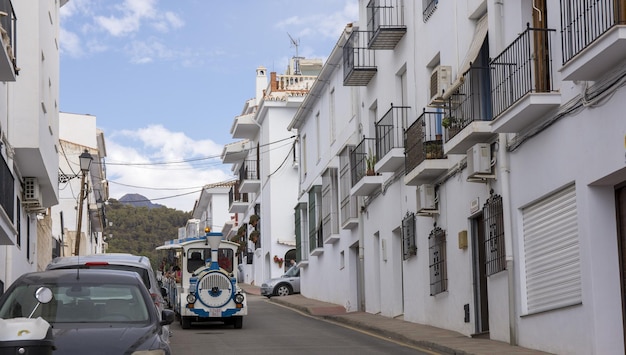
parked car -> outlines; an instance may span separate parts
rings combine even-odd
[[[288,269],[281,277],[268,280],[262,283],[261,288],[261,295],[271,298],[273,296],[284,296],[296,293],[300,293],[300,269],[295,265]]]
[[[24,274],[15,281],[0,298],[0,317],[4,322],[19,321],[29,318],[48,321],[51,329],[55,355],[76,354],[107,355],[112,354],[171,354],[167,337],[162,328],[176,319],[172,310],[163,310],[159,316],[148,291],[137,273],[128,271],[106,270],[58,269]],[[47,297],[39,296],[47,293]]]
[[[166,291],[157,280],[154,270],[148,257],[125,253],[104,253],[102,254],[94,254],[82,256],[71,256],[54,258],[47,267],[47,270],[60,269],[73,269],[77,268],[84,269],[105,269],[134,271],[139,275],[148,289],[156,307],[159,312],[165,308],[165,303],[164,298]]]

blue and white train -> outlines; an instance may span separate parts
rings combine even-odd
[[[243,322],[243,316],[247,315],[247,304],[246,295],[238,285],[238,271],[236,263],[236,253],[239,245],[230,241],[222,240],[222,233],[211,233],[207,228],[205,235],[198,237],[170,240],[156,250],[169,250],[173,251],[179,263],[181,270],[180,282],[176,282],[173,278],[163,278],[163,283],[168,292],[168,302],[178,317],[182,328],[187,329],[191,328],[192,322],[219,321],[233,325],[236,330],[242,328]]]

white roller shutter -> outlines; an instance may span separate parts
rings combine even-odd
[[[529,207],[523,209],[524,246],[527,302],[526,307],[528,313],[535,313],[581,303],[582,299],[579,247],[575,185],[571,185],[551,195]]]

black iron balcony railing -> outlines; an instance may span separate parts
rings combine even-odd
[[[15,194],[15,179],[4,158],[0,156],[0,208],[1,206],[11,222],[14,222]]]
[[[231,188],[229,191],[229,205],[231,205],[235,202],[248,202],[248,194],[246,193],[240,193],[239,190],[239,182],[237,181]]]
[[[424,7],[424,9],[422,13],[423,15],[423,22],[427,22],[429,18],[430,18],[437,8],[437,5],[439,0],[428,0]]]
[[[350,164],[351,170],[352,186],[356,185],[363,177],[367,175],[368,168],[373,169],[373,164],[375,164],[376,158],[376,140],[373,138],[364,138],[350,153]]]
[[[561,28],[561,36],[563,59],[563,64],[567,62],[587,47],[615,25],[626,25],[626,0],[560,0]]]
[[[13,63],[14,71],[16,67],[16,19],[11,0],[0,0],[0,33],[5,49],[10,51],[8,54]]]
[[[367,31],[363,31],[353,30],[344,46],[343,53],[344,86],[366,86],[377,71],[375,60],[374,50],[368,48],[368,43],[369,35]]]
[[[394,107],[393,104],[387,113],[375,124],[376,144],[376,155],[379,159],[382,158],[394,148],[404,148],[404,130],[407,125],[410,107],[404,106],[398,106]]]
[[[404,35],[407,29],[404,23],[404,9],[403,0],[370,0],[367,6],[367,26],[369,37],[368,43],[370,48],[375,49],[393,49]]]
[[[443,143],[441,131],[441,126],[442,112],[428,112],[424,111],[420,117],[405,131],[405,174],[409,173],[426,159],[444,159],[443,147]]]
[[[551,50],[551,34],[556,31],[552,29],[540,29],[527,27],[525,31],[518,36],[503,52],[490,62],[491,73],[492,103],[492,111],[494,119],[527,94],[533,92],[553,92],[552,81],[552,60],[550,56]]]
[[[446,116],[443,120],[442,124],[446,129],[446,142],[455,136],[455,135],[474,121],[492,119],[491,106],[490,71],[488,67],[470,67],[470,69],[462,75],[462,83],[459,87],[450,97],[448,101]]]
[[[259,162],[258,160],[244,160],[244,161],[239,170],[239,185],[245,180],[258,180],[259,178],[258,174]]]

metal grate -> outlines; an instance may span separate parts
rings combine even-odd
[[[430,281],[430,295],[432,296],[443,292],[447,290],[446,250],[446,236],[445,231],[438,227],[435,227],[431,232],[429,236],[429,253],[430,261],[429,259]]]
[[[417,250],[416,239],[415,217],[415,213],[408,213],[402,221],[402,235],[403,259],[406,260],[412,256],[416,255]]]
[[[484,244],[486,258],[485,262],[486,266],[486,271],[487,277],[506,269],[504,235],[503,205],[501,195],[494,195],[492,190],[492,195],[487,201],[483,207],[483,211],[485,227],[487,234]]]

